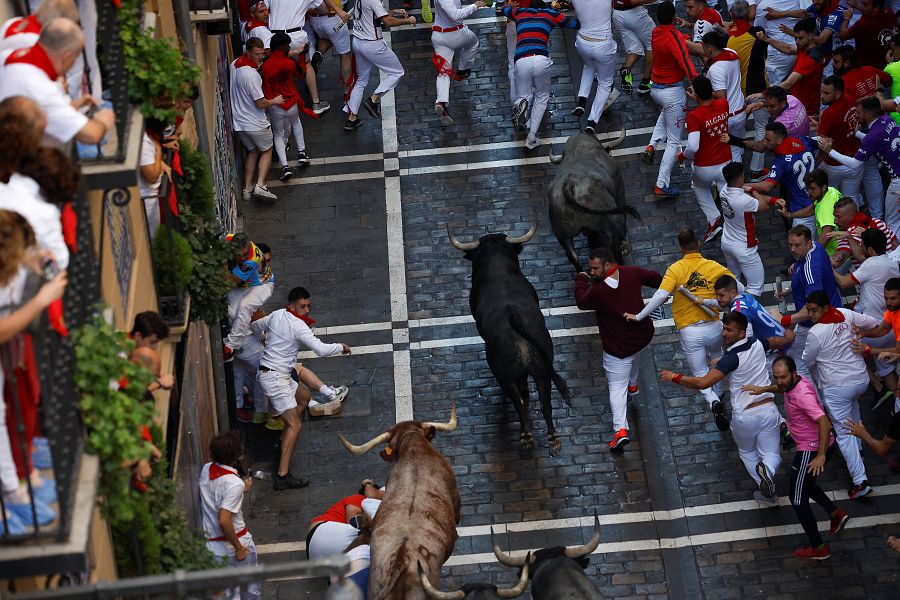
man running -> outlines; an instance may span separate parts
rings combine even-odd
[[[588,118],[585,131],[593,134],[612,90],[618,47],[612,33],[612,20],[613,6],[611,2],[597,2],[593,0],[574,0],[574,7],[580,26],[576,39],[575,47],[583,63],[583,67],[578,94],[578,103],[585,106],[594,81],[597,80],[597,91]]]
[[[650,93],[651,87],[650,75],[653,61],[651,38],[655,24],[647,11],[646,5],[653,4],[656,0],[613,0],[614,11],[612,17],[613,25],[620,35],[625,45],[626,56],[624,65],[619,70],[621,92],[630,96],[634,90],[632,68],[640,57],[644,57],[642,78],[637,88],[638,95]]]
[[[464,19],[470,16],[479,9],[487,6],[483,0],[478,0],[472,4],[462,7],[460,0],[435,0],[435,16],[431,39],[434,52],[432,60],[437,70],[435,112],[441,119],[442,125],[446,126],[453,123],[449,108],[449,91],[451,78],[461,80],[469,77],[479,45],[477,35],[463,23]],[[452,68],[453,56],[457,50],[461,51],[457,71]]]
[[[895,346],[888,351],[878,351],[869,346],[862,341],[854,344],[855,350],[865,356],[873,355],[876,351],[878,359],[885,362],[896,362],[895,355],[900,354],[900,278],[892,278],[885,283],[883,293],[886,311],[883,316],[883,321],[873,328],[855,331],[861,338],[880,338],[892,332],[895,338]],[[900,398],[894,397],[894,413],[900,413]]]
[[[742,84],[740,60],[736,52],[727,47],[728,36],[718,31],[710,31],[703,36],[702,41],[703,52],[709,64],[707,75],[713,86],[713,93],[716,98],[727,100],[728,110],[728,132],[733,136],[743,138],[746,132],[746,122],[745,101]],[[734,146],[731,150],[732,162],[742,162],[743,154],[743,148]]]

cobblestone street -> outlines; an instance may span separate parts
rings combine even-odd
[[[326,382],[351,387],[341,417],[305,420],[293,463],[293,472],[313,480],[308,489],[274,492],[268,481],[256,481],[243,507],[263,563],[305,556],[305,538],[310,519],[344,496],[354,493],[363,477],[383,483],[390,467],[374,451],[358,458],[341,448],[337,432],[359,444],[404,419],[446,421],[455,401],[460,425],[453,433],[438,434],[433,443],[453,465],[462,498],[462,517],[455,552],[444,568],[443,590],[474,581],[511,585],[517,572],[498,564],[491,550],[488,525],[506,552],[585,542],[591,537],[594,511],[600,516],[603,538],[586,571],[607,598],[896,598],[900,587],[900,558],[885,546],[886,536],[900,533],[900,478],[867,448],[863,452],[874,494],[860,501],[847,501],[848,474],[841,457],[830,462],[820,482],[852,516],[847,530],[831,543],[832,559],[814,564],[799,562],[790,553],[805,539],[787,498],[788,466],[783,463],[776,480],[781,507],[766,510],[751,498],[755,486],[745,471],[730,433],[719,431],[700,397],[656,380],[657,369],[688,370],[668,309],[641,364],[640,393],[630,404],[631,442],[622,454],[610,454],[611,417],[594,316],[574,307],[573,270],[548,225],[546,192],[556,168],[547,157],[551,141],[558,153],[566,139],[584,126],[571,112],[581,68],[571,31],[553,33],[553,96],[539,135],[543,144],[530,153],[511,123],[505,35],[493,9],[480,9],[468,22],[481,44],[470,79],[450,85],[454,125],[443,128],[434,112],[434,73],[429,24],[399,27],[384,35],[407,71],[397,90],[383,98],[383,123],[362,114],[363,126],[354,133],[343,132],[337,55],[328,53],[318,75],[321,96],[333,106],[319,121],[303,120],[311,165],[281,184],[273,167],[270,185],[277,202],[243,202],[241,217],[249,238],[272,246],[277,284],[268,310],[284,305],[289,288],[302,285],[311,291],[320,339],[351,345],[352,357],[301,359]],[[445,224],[464,242],[496,230],[522,235],[537,217],[538,231],[519,256],[522,271],[535,287],[555,344],[555,365],[574,395],[571,409],[553,392],[554,417],[563,443],[559,457],[549,456],[545,428],[534,396],[535,449],[520,450],[518,417],[492,377],[469,309],[470,263],[448,244]],[[626,199],[644,219],[629,219],[630,263],[662,271],[679,256],[674,232],[687,225],[703,234],[706,224],[690,186],[690,173],[675,167],[673,182],[683,191],[677,200],[656,201],[651,192],[657,168],[639,161],[658,114],[652,99],[621,95],[600,123],[601,138],[614,137],[623,125],[628,137],[614,153],[626,180]],[[757,221],[769,289],[786,256],[782,219],[764,213]],[[263,593],[272,598],[322,598],[323,581],[287,580],[268,583]],[[252,424],[244,427],[257,468],[269,471],[276,433]],[[870,414],[863,398],[863,419],[880,436],[888,413]],[[718,241],[703,247],[704,255],[723,261]],[[588,250],[583,238],[576,247],[584,261]],[[763,304],[775,304],[770,290]]]

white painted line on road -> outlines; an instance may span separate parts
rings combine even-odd
[[[350,173],[333,175],[311,176],[295,178],[291,178],[285,181],[273,180],[268,180],[266,185],[270,188],[274,188],[295,185],[302,185],[317,184],[374,179],[381,179],[385,177],[384,171],[376,171],[374,172]]]

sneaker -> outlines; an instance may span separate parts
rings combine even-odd
[[[630,441],[627,430],[621,428],[614,436],[613,440],[609,442],[609,447],[611,451],[622,450]]]
[[[584,129],[585,134],[586,133],[593,134],[595,133],[596,123],[593,121],[589,120],[586,125]]]
[[[857,485],[852,486],[848,491],[848,497],[852,500],[859,499],[868,495],[872,493],[873,491],[867,480],[865,480]]]
[[[710,224],[708,229],[702,241],[703,244],[707,243],[713,240],[717,237],[722,234],[724,221],[722,217],[719,217],[714,223]]]
[[[284,424],[283,420],[279,417],[268,417],[265,426],[267,429],[275,431],[282,431],[284,428]]]
[[[638,94],[644,95],[650,93],[651,89],[651,83],[649,79],[643,79],[640,83],[637,89]]]
[[[658,198],[673,198],[678,197],[680,191],[673,186],[662,188],[654,185],[653,194]]]
[[[344,128],[345,131],[353,131],[362,125],[361,119],[357,118],[358,119],[351,119],[349,118],[345,121]]]
[[[277,196],[273,193],[265,186],[260,186],[258,183],[254,188],[253,193],[254,197],[261,198],[272,200],[277,200]]]
[[[293,176],[293,172],[289,166],[285,166],[281,168],[281,172],[279,178],[280,181],[285,181],[289,179]]]
[[[768,170],[760,170],[758,171],[751,171],[750,178],[750,183],[756,183],[762,181],[767,178]]]
[[[754,500],[761,504],[767,508],[777,508],[779,504],[778,498],[774,494],[769,496],[764,495],[760,490],[755,490],[753,494]]]
[[[512,117],[512,121],[514,125],[518,128],[522,126],[522,119],[526,114],[528,110],[528,99],[523,99],[514,106]]]
[[[421,13],[423,22],[427,23],[431,23],[433,20],[433,15],[430,4],[430,0],[421,0]]]
[[[320,65],[323,60],[323,56],[320,51],[316,50],[313,54],[310,60],[310,64],[315,72],[317,73]]]
[[[234,353],[232,349],[226,345],[223,351],[223,362],[228,363],[233,361],[234,357]]]
[[[830,525],[829,534],[833,536],[840,532],[846,525],[850,518],[848,514],[842,509],[839,508],[830,515]]]
[[[648,165],[652,165],[654,161],[655,149],[653,145],[648,145],[642,153],[641,158],[642,162]]]
[[[760,478],[759,489],[763,496],[769,498],[774,496],[775,488],[775,484],[771,477],[765,464],[761,461],[756,464],[755,469]]]
[[[794,551],[792,555],[796,558],[804,560],[825,560],[830,558],[830,549],[827,543],[815,548],[809,545],[804,546]]]
[[[880,395],[876,399],[869,409],[873,412],[876,410],[888,400],[894,398],[894,392],[886,388],[884,388]]]
[[[330,104],[326,101],[322,101],[315,103],[313,103],[312,108],[313,112],[317,115],[320,115],[326,112],[331,108]]]
[[[380,108],[380,103],[373,102],[370,96],[363,101],[363,106],[367,111],[373,118],[381,118],[382,114]]]
[[[711,404],[711,411],[715,416],[715,420],[717,427],[720,431],[725,431],[729,429],[730,423],[728,417],[725,415],[724,408],[721,401],[717,400]]]
[[[630,396],[634,396],[639,394],[639,387],[636,385],[632,386],[628,386],[627,391],[628,389],[628,395]]]
[[[311,161],[309,156],[305,150],[298,150],[298,164],[301,166],[305,166],[309,165]]]
[[[621,67],[619,71],[621,81],[620,85],[621,91],[627,95],[632,95],[634,90],[633,85],[633,76],[629,68]]]
[[[454,122],[449,112],[448,107],[446,102],[440,102],[435,104],[435,112],[440,118],[443,126],[448,126],[453,124]]]
[[[457,76],[458,76],[460,80],[465,79],[469,77],[471,73],[471,69],[461,69],[456,71]]]
[[[534,149],[540,145],[540,141],[535,134],[529,134],[526,139],[525,144],[526,148],[530,150]]]
[[[243,423],[251,423],[253,420],[253,413],[249,410],[245,408],[241,407],[236,409],[236,414],[237,420]]]
[[[343,407],[342,402],[338,400],[325,403],[320,403],[314,400],[311,400],[308,405],[308,409],[310,417],[337,416],[342,412]]]
[[[248,201],[251,199],[252,195],[252,190],[242,190],[242,196],[243,200]]]
[[[255,424],[263,424],[267,423],[269,417],[267,412],[253,412],[252,423]]]
[[[308,479],[294,477],[289,471],[286,475],[282,476],[276,474],[273,478],[273,489],[279,491],[289,489],[298,489],[306,487],[310,483]]]
[[[782,424],[781,431],[781,440],[782,450],[787,451],[792,449],[797,445],[791,434],[788,428],[785,424]]]
[[[587,101],[586,97],[579,97],[578,98],[576,107],[572,110],[571,114],[575,116],[582,116],[585,112],[586,105]]]
[[[328,397],[328,402],[336,402],[340,403],[344,401],[348,394],[349,390],[347,386],[343,385],[334,388],[336,393]]]

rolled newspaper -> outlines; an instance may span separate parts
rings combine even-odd
[[[785,298],[784,299],[783,280],[780,275],[776,277],[775,284],[775,290],[777,295],[779,299],[778,308],[780,314],[785,315],[787,312],[787,302]]]
[[[339,22],[333,26],[333,31],[338,31],[343,27],[344,27],[345,23],[343,20],[339,20]],[[352,19],[352,14],[351,17],[348,21],[348,23],[353,20]]]
[[[678,291],[680,292],[687,298],[692,302],[697,303],[699,299],[689,290],[684,286],[679,286]],[[702,304],[697,304],[698,307],[706,313],[709,317],[717,318],[718,314],[708,307]]]

